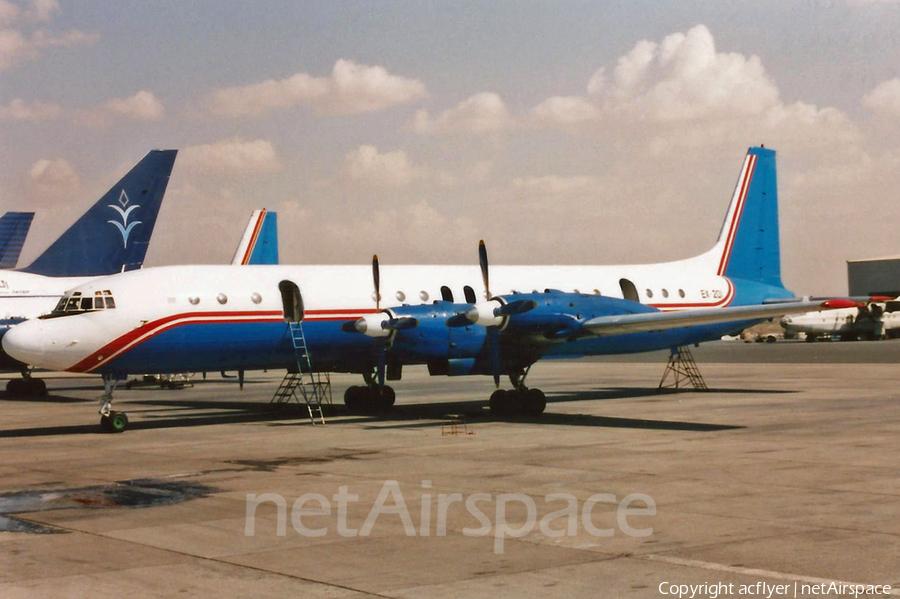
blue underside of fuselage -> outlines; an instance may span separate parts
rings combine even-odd
[[[213,323],[191,324],[165,331],[133,348],[99,368],[95,372],[120,374],[185,372],[189,371],[248,370],[295,368],[297,363],[288,327],[284,322],[265,323]],[[550,346],[543,355],[549,357],[625,354],[667,349],[717,339],[724,335],[737,332],[759,321],[697,326],[659,332],[641,333],[603,337],[587,337]],[[364,335],[341,331],[341,321],[304,322],[303,328],[314,370],[340,372],[369,372],[374,364],[374,341]],[[421,356],[397,356],[406,364],[428,362]]]

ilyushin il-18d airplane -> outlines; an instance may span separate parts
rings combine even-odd
[[[52,310],[67,290],[101,276],[138,269],[142,266],[176,156],[177,150],[152,150],[38,257],[27,268],[0,271],[0,337],[4,336],[10,328]],[[46,392],[45,382],[31,377],[28,365],[12,358],[4,352],[0,352],[0,370],[23,372],[23,379],[11,379],[7,385],[7,392],[18,395],[40,395]]]
[[[848,300],[811,301],[797,298],[781,284],[774,150],[753,146],[747,154],[718,240],[711,250],[691,259],[648,265],[600,266],[489,266],[485,244],[480,245],[479,266],[427,265],[366,266],[174,266],[150,268],[106,277],[71,289],[51,313],[13,328],[2,340],[4,349],[19,360],[44,368],[103,375],[106,392],[100,412],[104,430],[121,431],[128,425],[124,413],[111,411],[113,383],[129,373],[270,369],[361,373],[367,385],[350,387],[343,398],[350,408],[386,408],[393,404],[396,393],[383,381],[400,379],[403,366],[426,365],[432,375],[491,375],[499,386],[500,376],[508,375],[514,389],[495,391],[490,400],[491,412],[540,414],[546,406],[543,392],[524,386],[529,368],[542,357],[630,353],[678,347],[720,338],[763,320],[787,314],[856,305]]]

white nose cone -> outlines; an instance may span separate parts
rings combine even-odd
[[[19,361],[32,366],[41,366],[44,360],[45,342],[42,332],[42,322],[35,320],[30,320],[10,328],[2,337],[2,348],[9,355]]]

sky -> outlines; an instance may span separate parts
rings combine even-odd
[[[477,240],[486,239],[493,264],[614,264],[660,262],[697,255],[714,244],[748,146],[762,144],[777,151],[783,279],[798,294],[846,294],[846,260],[900,254],[897,209],[900,191],[900,0],[711,1],[438,1],[162,0],[0,0],[0,210],[32,210],[37,213],[19,265],[26,265],[151,148],[180,149],[145,265],[228,263],[251,211],[261,206],[278,212],[282,264],[364,264],[376,253],[387,263],[477,263]]]

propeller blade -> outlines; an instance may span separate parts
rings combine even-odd
[[[446,325],[449,327],[457,327],[468,326],[472,324],[472,323],[467,316],[466,312],[455,315],[446,320]]]
[[[497,327],[487,327],[486,332],[492,373],[496,388],[499,388],[501,371],[501,365],[499,339],[499,332]]]
[[[479,242],[479,263],[485,289],[487,295],[487,299],[491,299],[489,284],[488,257],[485,242],[481,239]]]
[[[380,290],[380,270],[379,263],[377,255],[373,255],[372,263],[373,277],[375,292],[376,306],[376,310],[380,310],[380,301],[381,297]]]
[[[494,311],[496,316],[508,316],[520,314],[527,312],[533,309],[537,306],[537,302],[529,299],[527,300],[516,300],[503,305]]]
[[[384,329],[397,331],[406,330],[417,327],[419,323],[418,320],[412,317],[402,317],[398,318],[391,318],[383,324]]]

